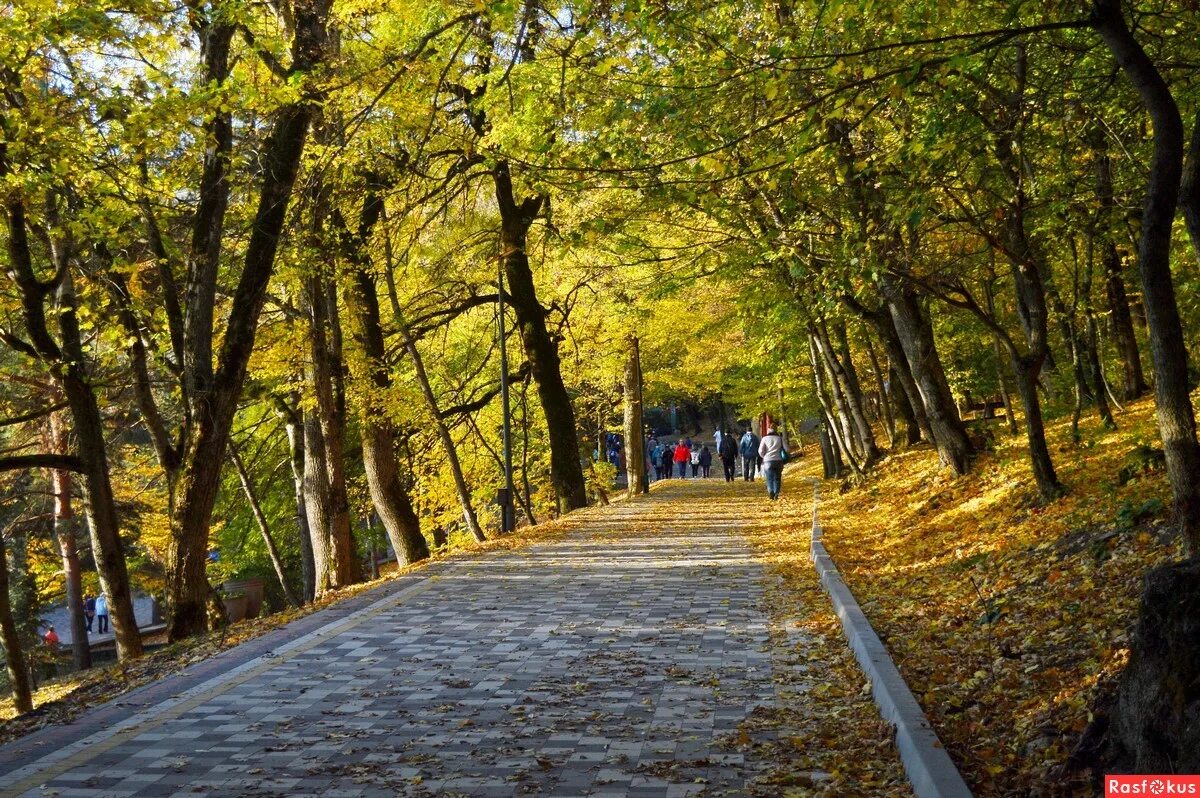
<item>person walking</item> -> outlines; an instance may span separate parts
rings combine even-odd
[[[755,470],[759,456],[758,451],[760,442],[758,437],[748,428],[739,443],[739,450],[743,463],[743,477],[745,481],[753,481],[755,477]]]
[[[738,455],[738,445],[733,436],[726,433],[722,438],[718,451],[718,455],[721,459],[724,471],[725,481],[730,482],[734,481],[736,469],[736,459]]]
[[[91,634],[93,630],[93,624],[96,614],[96,597],[87,594],[84,601],[84,613],[86,621],[86,627],[87,633]]]
[[[669,480],[672,476],[674,452],[674,447],[668,442],[663,448],[660,460],[660,464],[663,471],[663,479]]]
[[[712,453],[707,444],[702,446],[699,456],[699,463],[703,478],[709,478],[712,461]]]
[[[789,455],[782,439],[775,426],[771,426],[767,434],[763,436],[759,445],[758,455],[762,458],[763,472],[766,480],[768,493],[771,500],[777,499],[781,492],[781,480],[783,467]]]
[[[647,437],[644,442],[643,461],[643,466],[645,470],[647,484],[655,482],[655,472],[653,466],[653,454],[657,441],[652,437]]]
[[[693,479],[697,477],[700,469],[701,452],[699,448],[691,448],[689,454],[691,469],[691,475]]]
[[[662,456],[664,448],[661,443],[655,441],[648,459],[647,468],[653,468],[655,476],[655,481],[663,480]]]
[[[714,450],[719,452],[724,433],[722,429],[719,426],[715,431],[713,436],[714,440]]]
[[[95,601],[97,624],[97,630],[98,634],[106,634],[109,630],[109,614],[107,598],[104,594],[100,594]]]
[[[675,447],[673,458],[678,470],[678,476],[682,479],[687,477],[687,472],[691,454],[690,449],[683,440],[680,440]]]

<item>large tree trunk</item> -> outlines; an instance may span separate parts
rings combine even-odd
[[[19,715],[33,711],[32,691],[29,676],[29,671],[19,633],[14,618],[10,599],[7,554],[4,542],[0,537],[0,644],[4,648],[6,668],[13,699],[15,711]]]
[[[327,477],[328,499],[325,533],[327,549],[326,571],[318,573],[318,592],[347,586],[360,580],[360,569],[355,550],[345,472],[345,408],[343,387],[340,326],[338,322],[336,297],[332,293],[335,289],[330,277],[322,267],[307,280],[310,355],[309,368],[309,389],[316,400],[314,412],[319,428]]]
[[[263,179],[241,275],[235,291],[211,391],[189,398],[190,427],[174,492],[180,498],[175,515],[170,562],[171,640],[178,640],[207,630],[207,601],[211,590],[206,573],[209,528],[233,420],[255,341],[257,324],[275,262],[275,257],[308,133],[313,98],[308,96],[280,110],[263,152]],[[310,70],[319,60],[327,8],[318,0],[304,0],[295,6],[296,31],[293,46],[293,62],[298,75]]]
[[[628,353],[624,370],[623,393],[623,413],[627,476],[627,494],[632,497],[648,492],[648,482],[647,465],[645,459],[645,438],[642,399],[642,379],[638,337],[631,335],[626,338]]]
[[[130,584],[107,457],[107,443],[94,387],[83,369],[86,362],[75,308],[76,304],[70,272],[64,269],[58,292],[59,307],[72,312],[59,312],[65,362],[62,368],[59,379],[70,409],[80,457],[83,465],[83,492],[85,500],[85,516],[91,536],[93,552],[102,589],[108,597],[111,620],[118,656],[122,661],[143,654],[142,640],[135,620]]]
[[[367,402],[360,423],[365,472],[373,504],[399,560],[407,565],[430,557],[429,545],[421,532],[419,519],[401,479],[395,452],[395,431],[388,408],[378,405],[378,398],[375,403]],[[367,243],[384,210],[383,198],[372,189],[364,200],[355,233],[352,237],[338,215],[333,220],[345,232],[343,246],[351,271],[351,279],[345,295],[352,340],[368,373],[357,377],[373,387],[372,396],[386,396],[391,387],[391,378],[387,365],[377,286],[370,267]]]
[[[1110,734],[1110,747],[1127,753],[1113,762],[1118,768],[1128,763],[1140,772],[1185,772],[1198,761],[1195,722],[1197,704],[1196,635],[1196,597],[1200,592],[1196,558],[1200,553],[1200,451],[1189,393],[1187,353],[1170,268],[1172,230],[1181,182],[1184,134],[1179,111],[1168,85],[1127,26],[1119,0],[1095,0],[1092,18],[1098,32],[1139,95],[1152,120],[1154,151],[1142,220],[1139,263],[1155,376],[1156,411],[1175,507],[1175,519],[1192,560],[1154,570],[1148,577],[1130,661],[1121,676]]]
[[[545,198],[533,197],[516,202],[508,163],[502,162],[494,168],[493,175],[501,218],[500,247],[508,289],[507,300],[514,310],[527,357],[546,419],[551,459],[551,479],[557,493],[560,512],[564,513],[587,505],[587,495],[580,457],[574,410],[562,378],[557,344],[546,327],[546,310],[538,300],[526,250],[528,231]]]
[[[331,527],[332,505],[329,483],[326,451],[319,421],[314,412],[305,412],[303,422],[304,459],[303,478],[304,503],[313,554],[314,572],[313,597],[319,597],[333,587],[330,572],[337,555],[333,552],[329,532]]]
[[[881,283],[903,352],[911,370],[925,410],[934,444],[938,450],[941,461],[957,474],[966,474],[970,467],[974,451],[957,411],[936,346],[931,324],[924,314],[914,294],[898,285],[891,276],[883,276]]]
[[[66,592],[66,599],[71,627],[73,663],[76,670],[83,670],[92,667],[92,661],[83,601],[82,576],[77,548],[77,519],[74,512],[72,493],[72,473],[65,469],[51,469],[50,482],[54,503],[54,531],[62,562]],[[67,429],[61,413],[50,413],[47,425],[47,451],[64,455],[68,453],[68,438]]]
[[[845,364],[839,359],[830,339],[826,324],[822,322],[813,326],[813,335],[828,372],[833,394],[839,413],[850,420],[852,437],[857,453],[863,458],[863,467],[868,467],[878,459],[880,455],[873,433],[862,406],[861,390],[855,393]],[[857,384],[856,377],[853,384]]]
[[[1153,122],[1154,151],[1141,226],[1139,265],[1155,375],[1156,412],[1175,503],[1175,517],[1191,554],[1200,553],[1200,445],[1197,441],[1194,411],[1189,397],[1188,357],[1171,274],[1170,254],[1172,231],[1181,182],[1184,138],[1181,117],[1169,87],[1126,25],[1119,0],[1096,0],[1094,8],[1097,30],[1138,93]]]

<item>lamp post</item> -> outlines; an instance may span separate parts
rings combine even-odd
[[[500,388],[502,412],[502,448],[505,485],[499,497],[501,508],[501,533],[511,533],[515,528],[513,471],[511,443],[511,430],[505,320],[503,266],[503,262],[498,260],[497,278],[498,294],[498,327],[500,362]]]

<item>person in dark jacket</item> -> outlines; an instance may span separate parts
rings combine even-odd
[[[738,444],[734,437],[727,432],[722,437],[718,451],[718,455],[721,459],[724,471],[725,481],[730,482],[734,481],[736,470],[736,459],[738,455]]]
[[[708,445],[704,444],[701,449],[699,456],[699,464],[704,478],[709,478],[713,457]]]
[[[660,463],[662,470],[662,479],[670,479],[672,475],[674,451],[674,447],[669,443],[662,448]]]
[[[753,481],[759,456],[758,452],[760,440],[751,429],[747,429],[739,443],[739,452],[743,461],[743,476],[745,481]]]

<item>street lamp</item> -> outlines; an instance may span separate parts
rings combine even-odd
[[[501,533],[511,533],[515,527],[513,469],[512,460],[508,373],[505,320],[503,259],[498,259],[497,279],[498,293],[498,327],[500,362],[500,387],[502,411],[502,446],[505,486],[500,492],[497,498],[501,508]]]

